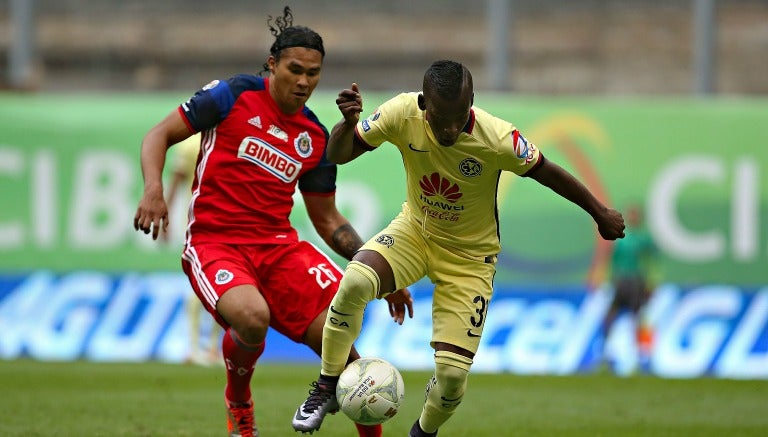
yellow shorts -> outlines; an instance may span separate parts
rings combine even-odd
[[[396,289],[404,288],[427,276],[435,286],[433,293],[432,316],[433,323],[431,345],[440,342],[448,343],[476,353],[478,348],[493,290],[493,280],[495,273],[496,253],[485,256],[472,256],[461,252],[457,249],[438,244],[425,235],[420,227],[410,221],[402,212],[388,226],[365,243],[361,250],[372,250],[378,252],[388,261],[394,273]]]

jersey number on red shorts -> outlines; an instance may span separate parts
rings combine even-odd
[[[324,289],[328,287],[332,283],[337,282],[337,278],[333,271],[324,263],[321,263],[316,266],[313,266],[308,269],[308,273],[314,275],[317,282],[320,287]]]

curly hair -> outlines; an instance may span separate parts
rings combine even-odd
[[[301,47],[318,50],[324,58],[325,52],[322,38],[317,32],[305,26],[293,25],[293,15],[290,7],[286,6],[283,11],[283,16],[275,18],[270,15],[267,21],[270,32],[276,39],[270,48],[270,55],[274,57],[276,61],[279,61],[282,50],[293,47]],[[269,70],[267,63],[264,63],[262,73]]]

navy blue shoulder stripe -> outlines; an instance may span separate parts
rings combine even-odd
[[[238,74],[228,80],[232,94],[235,100],[239,97],[239,95],[246,91],[259,91],[265,89],[265,82],[263,77],[251,74]]]
[[[322,123],[312,110],[305,106],[303,110],[303,114],[312,122],[318,125],[322,130],[325,136],[326,143],[329,137],[329,133],[326,127]]]
[[[249,74],[239,74],[225,81],[213,81],[194,95],[186,104],[188,108],[187,113],[191,125],[198,131],[209,129],[216,125],[227,117],[235,103],[241,94],[247,91],[257,91],[265,89],[264,79],[258,76]]]

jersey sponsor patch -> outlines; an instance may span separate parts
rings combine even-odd
[[[524,137],[518,130],[514,130],[511,135],[512,135],[513,144],[515,153],[518,158],[524,159],[526,165],[530,164],[535,158],[536,160],[537,152],[536,147],[533,143],[529,143]]]
[[[529,143],[529,151],[528,156],[527,156],[525,161],[526,165],[531,163],[535,158],[537,155],[536,151],[536,147],[533,143]]]
[[[425,216],[435,219],[450,222],[457,222],[460,218],[460,212],[464,210],[465,206],[457,203],[463,195],[458,185],[443,177],[437,171],[428,176],[424,174],[419,183],[422,193],[419,198],[423,203],[421,210]]]
[[[463,195],[460,190],[459,186],[455,183],[452,184],[447,178],[441,176],[438,172],[434,172],[430,176],[424,175],[419,184],[424,196],[430,197],[439,196],[452,204],[456,203]]]
[[[371,128],[369,123],[367,119],[366,119],[362,121],[362,127],[364,132],[368,132]]]
[[[249,161],[258,165],[284,182],[293,182],[299,174],[303,164],[261,139],[254,137],[245,137],[241,143],[238,152],[238,157]]]
[[[514,130],[511,135],[512,135],[513,145],[515,153],[518,158],[524,159],[528,158],[530,152],[529,145],[527,141],[524,137],[518,130]]]
[[[205,91],[215,88],[220,82],[218,79],[216,79],[203,86],[202,90]]]
[[[286,142],[288,141],[288,134],[280,128],[274,125],[270,125],[267,132],[271,135],[277,138]]]

